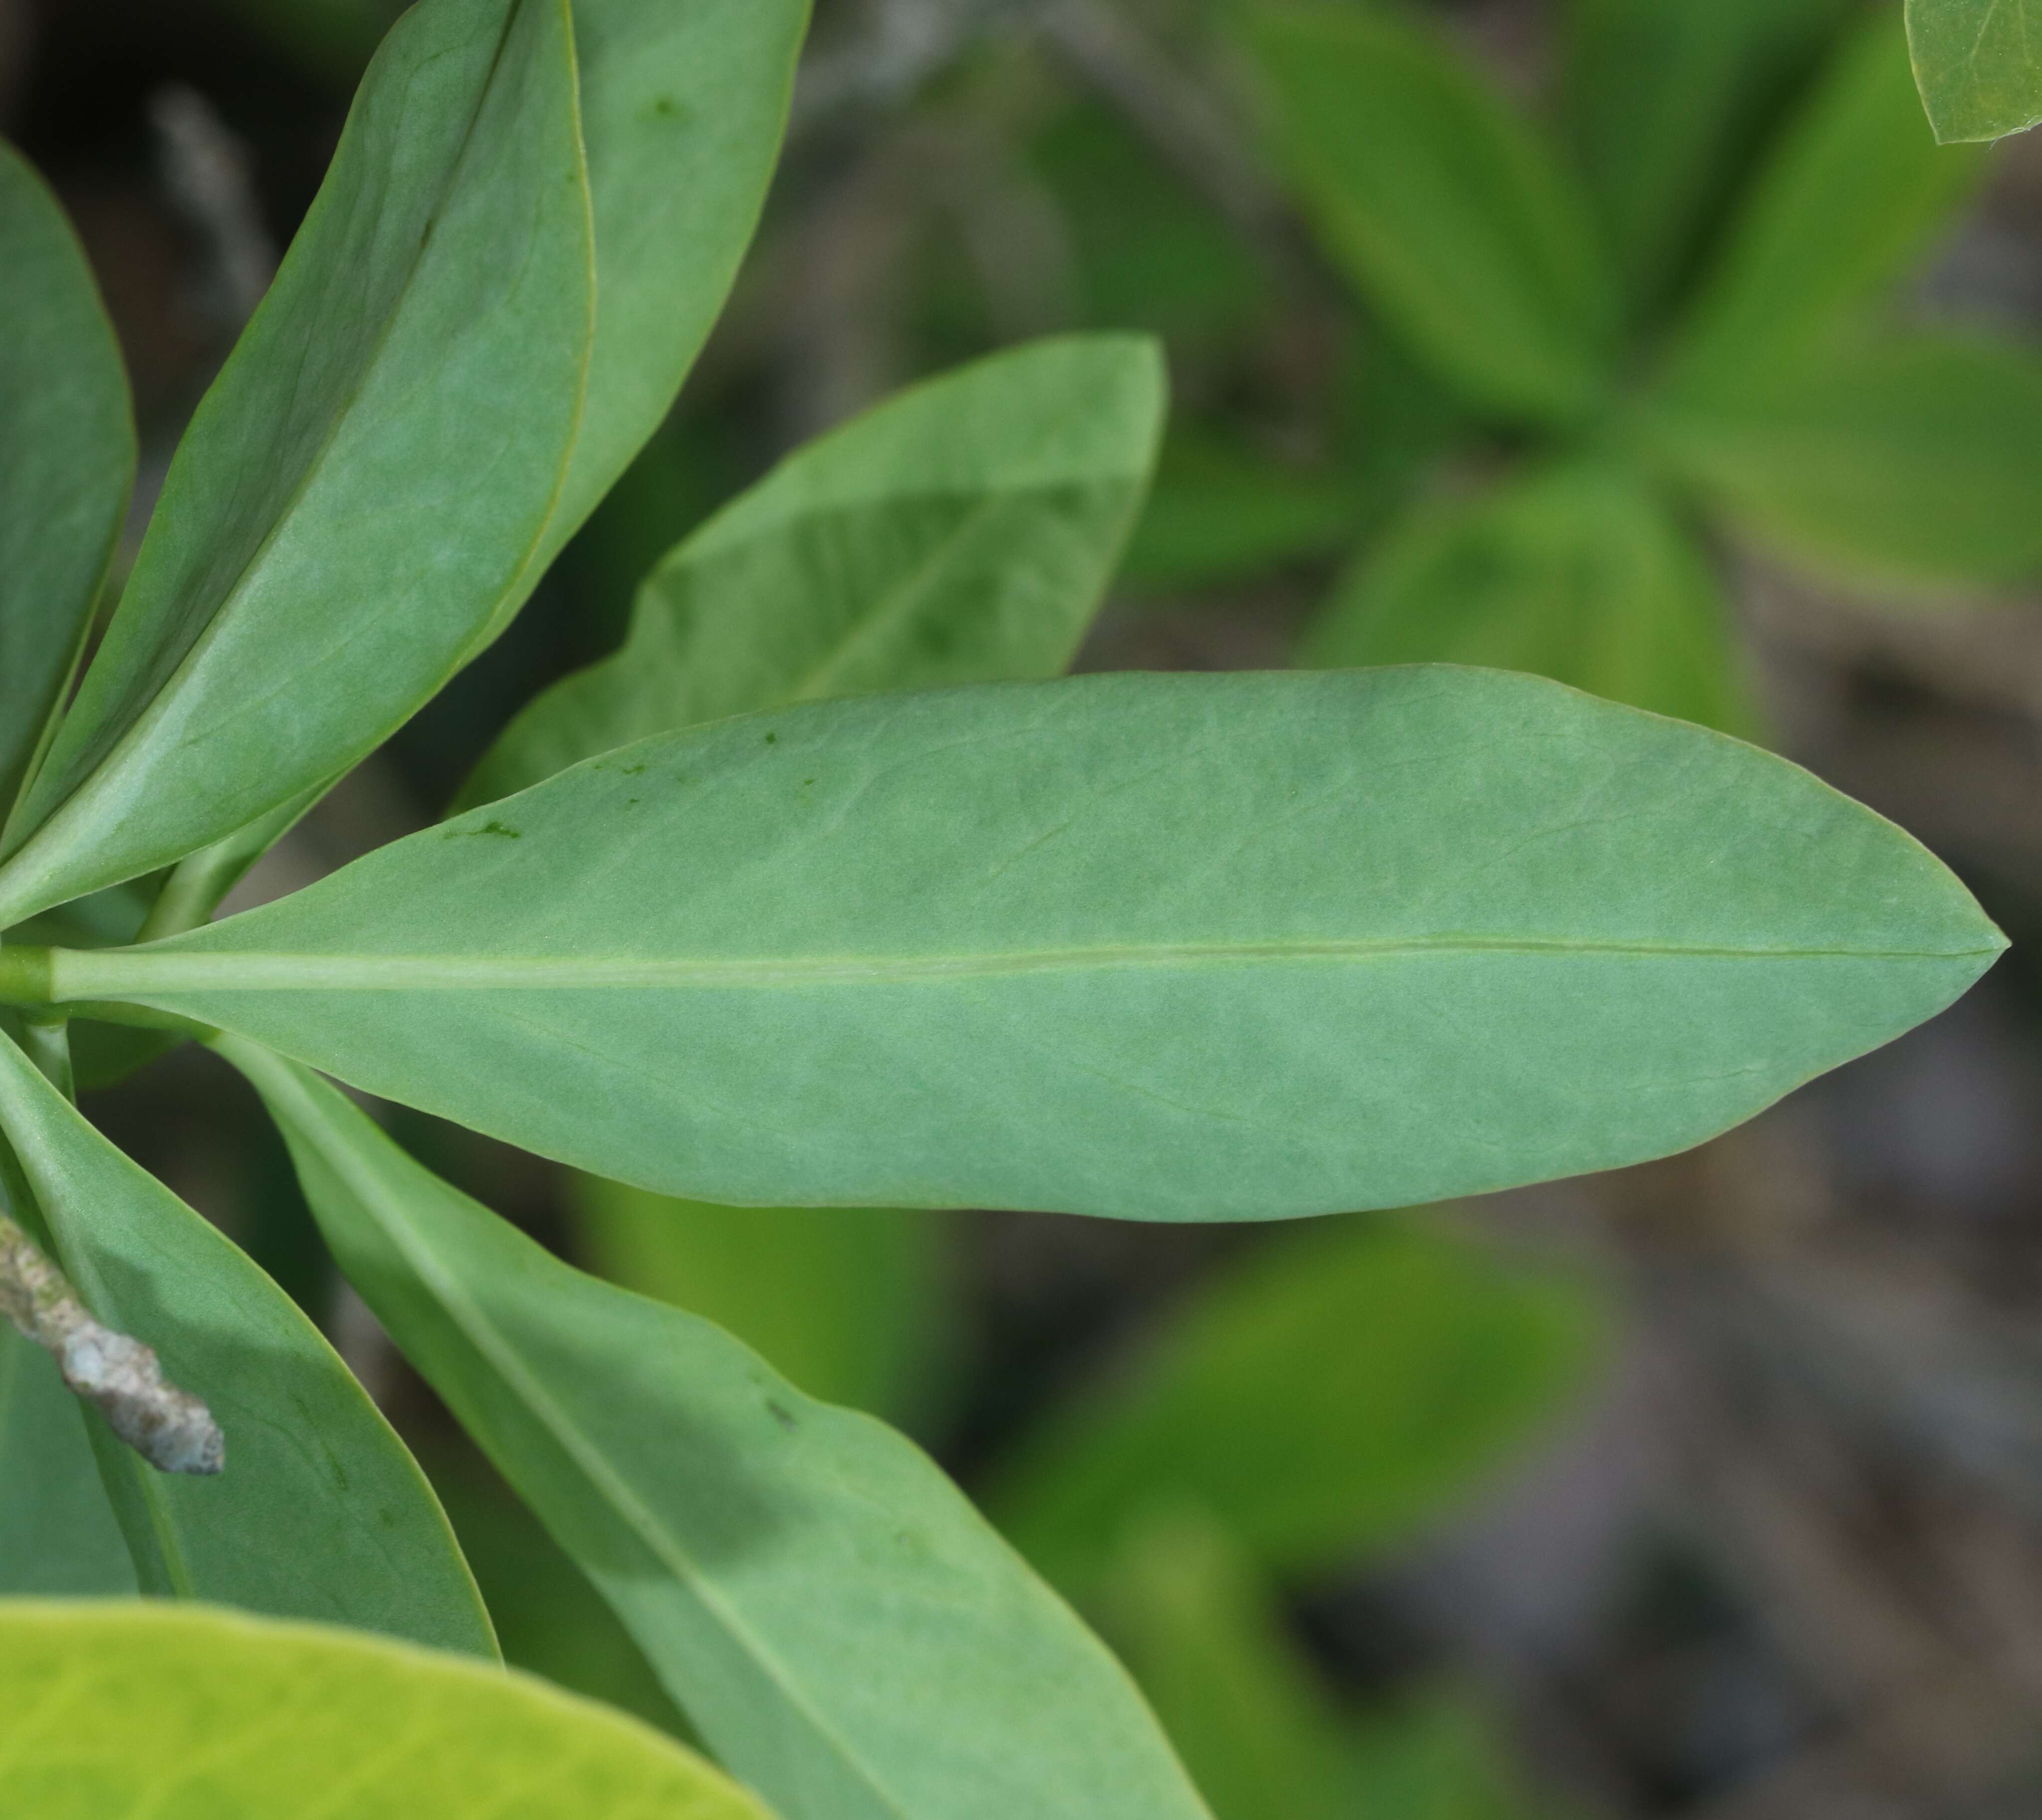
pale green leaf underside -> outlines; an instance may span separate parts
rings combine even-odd
[[[0,1601],[0,1745],[9,1812],[37,1820],[770,1820],[764,1810],[713,1767],[644,1726],[523,1676],[350,1631],[262,1621],[220,1610],[118,1602],[79,1604]]]
[[[1250,43],[1268,91],[1268,127],[1328,251],[1470,400],[1511,415],[1568,419],[1590,407],[1604,384],[1618,299],[1615,277],[1597,240],[1584,197],[1532,126],[1424,32],[1373,10],[1322,4],[1259,9],[1250,21]]]
[[[1654,494],[1625,470],[1580,462],[1535,472],[1478,501],[1413,514],[1346,579],[1306,637],[1300,653],[1305,663],[1331,667],[1440,660],[1538,673],[1631,705],[1742,734],[1755,725],[1730,640],[1728,614],[1706,556]]]
[[[1937,146],[1922,117],[1910,73],[1900,21],[1882,6],[1843,40],[1800,112],[1787,126],[1729,230],[1672,353],[1666,389],[1688,399],[1761,395],[1859,319],[1891,285],[1903,277],[1975,192],[1984,167],[1977,151]]]
[[[255,1083],[285,1131],[314,1210],[338,1260],[390,1332],[610,1602],[717,1755],[793,1820],[1197,1820],[1203,1811],[1119,1668],[912,1443],[868,1418],[809,1400],[708,1322],[576,1273],[410,1160],[335,1089],[254,1046],[228,1039],[220,1046]]]
[[[1843,583],[1902,591],[2022,582],[2042,567],[2042,359],[2014,344],[1918,335],[1875,343],[1807,365],[1759,394],[1669,414],[1657,427],[1668,457],[1690,481],[1758,543],[1820,575]]]
[[[82,250],[55,201],[20,155],[0,141],[0,824],[5,824],[81,649],[124,513],[136,463],[135,434],[121,357]]]
[[[1944,1008],[1988,966],[2004,942],[1948,871],[1906,835],[1793,767],[1731,740],[1599,702],[1538,679],[1443,667],[1304,675],[1110,676],[814,704],[647,740],[371,855],[291,898],[152,947],[52,957],[59,1000],[126,999],[247,1034],[349,1080],[594,1171],[664,1191],[727,1203],[1018,1206],[1174,1220],[1283,1217],[1408,1203],[1636,1161],[1694,1144]]]
[[[0,1039],[0,1122],[33,1187],[63,1264],[96,1314],[156,1348],[170,1379],[206,1400],[227,1437],[227,1470],[208,1479],[158,1474],[90,1417],[104,1476],[145,1591],[234,1604],[277,1615],[342,1623],[492,1658],[495,1649],[488,1619],[439,1506],[410,1455],[346,1367],[284,1294],[228,1240],[95,1132],[13,1045]]]
[[[1094,336],[1048,341],[996,356],[912,389],[802,449],[679,545],[645,580],[625,646],[615,656],[556,684],[521,713],[463,789],[464,805],[510,794],[581,760],[658,732],[784,703],[892,689],[1053,676],[1066,667],[1104,591],[1145,485],[1164,411],[1164,380],[1154,345],[1134,337]]]
[[[1417,1224],[1365,1216],[1288,1240],[1215,1283],[1167,1320],[1143,1359],[1109,1394],[1055,1415],[1005,1463],[988,1505],[1006,1534],[1060,1585],[1090,1589],[1108,1569],[1127,1526],[1149,1508],[1184,1505],[1207,1511],[1261,1563],[1284,1573],[1309,1573],[1401,1540],[1443,1512],[1581,1381],[1602,1333],[1600,1311],[1582,1285],[1560,1275],[1508,1269],[1470,1244]]]
[[[182,857],[346,769],[429,698],[528,589],[577,434],[594,312],[592,250],[568,18],[562,0],[429,0],[394,28],[371,67],[320,194],[266,300],[187,430],[113,623],[60,730],[0,870],[0,923]]]
[[[1907,0],[1906,15],[1915,77],[1937,137],[1944,142],[1990,140],[2025,130],[2042,120],[2042,6],[2035,0]]]

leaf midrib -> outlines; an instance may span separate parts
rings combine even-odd
[[[1994,945],[1950,950],[1738,946],[1662,942],[1452,935],[1291,942],[1129,944],[966,954],[724,958],[519,954],[312,954],[284,951],[156,953],[148,949],[52,951],[52,996],[57,1003],[178,993],[406,990],[411,992],[796,988],[977,980],[1034,974],[1236,968],[1245,965],[1371,963],[1411,958],[1491,955],[1581,960],[1949,962],[1986,958],[2001,951]]]

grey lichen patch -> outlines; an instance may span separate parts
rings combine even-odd
[[[224,1467],[224,1438],[203,1401],[166,1382],[152,1348],[103,1325],[86,1310],[63,1275],[11,1219],[0,1214],[0,1314],[56,1359],[67,1386],[99,1407],[119,1437],[160,1471],[199,1475],[217,1474]]]

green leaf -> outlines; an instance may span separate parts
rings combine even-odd
[[[1309,1570],[1400,1541],[1452,1505],[1581,1383],[1602,1335],[1599,1307],[1578,1281],[1501,1264],[1472,1244],[1413,1222],[1364,1218],[1281,1242],[1216,1282],[1165,1323],[1137,1371],[1106,1394],[1056,1414],[1004,1466],[988,1505],[1005,1532],[1058,1584],[1081,1588],[1105,1570],[1127,1524],[1149,1507],[1184,1505],[1208,1511],[1260,1559],[1283,1571]]]
[[[529,589],[576,435],[593,320],[592,250],[568,13],[562,0],[427,0],[392,32],[372,66],[320,193],[272,289],[186,432],[118,610],[6,847],[0,876],[0,923],[183,857],[338,774],[396,728],[485,641]]]
[[[1476,401],[1507,416],[1570,421],[1591,409],[1606,389],[1617,289],[1581,197],[1535,131],[1466,66],[1417,29],[1367,9],[1318,4],[1260,7],[1249,17],[1247,36],[1268,93],[1268,128],[1329,253],[1410,339]]]
[[[171,1820],[550,1820],[569,1812],[578,1820],[769,1820],[763,1808],[709,1765],[637,1722],[527,1678],[468,1661],[339,1630],[256,1620],[235,1612],[151,1604],[0,1602],[0,1739],[10,1810],[39,1820],[105,1820],[146,1814]]]
[[[812,1397],[897,1419],[917,1410],[922,1372],[931,1356],[941,1302],[943,1230],[937,1215],[902,1209],[733,1208],[675,1199],[602,1179],[577,1175],[571,1185],[585,1263],[608,1281],[703,1316],[748,1345]]]
[[[1051,340],[992,358],[908,392],[800,451],[675,549],[641,589],[629,641],[616,656],[556,684],[516,719],[461,793],[468,805],[518,791],[571,764],[654,733],[786,702],[920,686],[1054,675],[1066,667],[1103,595],[1147,483],[1165,402],[1159,352],[1149,340],[1112,335]]]
[[[2042,359],[2011,343],[1923,335],[1873,345],[1811,364],[1759,395],[1668,413],[1658,428],[1667,457],[1755,541],[1820,575],[1845,583],[1902,591],[2021,582],[2042,568]]]
[[[82,252],[56,201],[20,155],[0,141],[0,270],[7,274],[0,299],[0,824],[6,821],[78,659],[127,505],[137,455],[131,407],[119,350]]]
[[[1941,1010],[1990,965],[2004,941],[1952,876],[1908,836],[1792,766],[1738,743],[1518,675],[1421,667],[1319,675],[1101,676],[804,705],[648,740],[373,854],[293,897],[162,944],[100,953],[0,949],[0,1000],[124,1000],[246,1034],[352,1082],[604,1175],[724,1204],[1026,1207],[1161,1219],[1271,1218],[1442,1198],[1643,1160],[1692,1145]]]
[[[1300,1643],[1286,1633],[1276,1587],[1221,1524],[1191,1507],[1153,1511],[1129,1528],[1100,1599],[1107,1623],[1220,1820],[1509,1820],[1551,1811],[1527,1798],[1506,1762],[1493,1726],[1474,1703],[1447,1689],[1426,1690],[1352,1719],[1335,1709]]]
[[[1977,150],[1937,147],[1922,117],[1911,80],[1899,18],[1883,6],[1841,42],[1825,74],[1754,182],[1673,351],[1665,388],[1683,399],[1760,395],[1862,318],[1865,308],[1909,271],[1975,193],[1984,166]]]
[[[133,1594],[138,1588],[133,1566],[99,1478],[77,1399],[65,1388],[54,1360],[38,1348],[0,1322],[0,1596]]]
[[[1915,76],[1937,138],[1944,142],[1991,140],[2025,130],[2042,120],[2042,7],[2033,0],[1906,0],[1906,17]]]
[[[810,1401],[707,1322],[576,1273],[409,1159],[335,1089],[252,1045],[224,1038],[219,1046],[257,1085],[285,1132],[319,1223],[342,1267],[399,1344],[612,1604],[710,1747],[793,1820],[1197,1820],[1203,1810],[1120,1669],[911,1443],[868,1418]]]
[[[1134,535],[1126,563],[1127,580],[1156,590],[1192,588],[1249,578],[1282,564],[1330,556],[1352,545],[1363,525],[1369,503],[1362,478],[1352,472],[1300,472],[1244,450],[1215,435],[1179,432],[1166,444],[1153,495]]]
[[[573,457],[543,552],[549,559],[594,509],[665,417],[725,301],[759,218],[785,128],[796,61],[807,26],[809,0],[696,0],[679,6],[656,0],[572,0],[573,27],[595,247],[596,311],[585,403]]]
[[[287,1298],[224,1236],[99,1136],[12,1044],[0,1040],[0,1121],[38,1201],[57,1258],[97,1317],[155,1347],[170,1379],[206,1401],[227,1436],[227,1470],[210,1480],[159,1475],[111,1436],[96,1411],[87,1420],[144,1591],[229,1603],[276,1615],[336,1622],[494,1657],[489,1623],[442,1512],[415,1463],[348,1371]]]
[[[1751,151],[1846,14],[1849,0],[1571,0],[1566,10],[1564,95],[1567,128],[1607,237],[1641,312],[1655,312],[1689,276],[1704,239],[1714,228]]]
[[[1581,462],[1540,469],[1482,499],[1413,513],[1348,575],[1303,641],[1302,660],[1323,667],[1446,660],[1535,672],[1637,707],[1742,734],[1755,725],[1721,595],[1707,559],[1654,494],[1623,468]]]
[[[1405,1808],[1358,1809],[1354,1799],[1347,1730],[1299,1646],[1283,1633],[1279,1599],[1264,1573],[1218,1522],[1194,1507],[1153,1510],[1130,1522],[1099,1596],[1104,1620],[1218,1820],[1352,1820],[1359,1812],[1405,1820]]]

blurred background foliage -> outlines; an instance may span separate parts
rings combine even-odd
[[[506,639],[269,856],[234,902],[273,896],[434,817],[533,692],[618,646],[641,580],[676,541],[794,446],[916,380],[1033,335],[1080,327],[1148,330],[1167,346],[1176,401],[1157,486],[1080,667],[1225,667],[1447,660],[1520,667],[1772,743],[1899,819],[1957,866],[2018,941],[2042,924],[2042,152],[1934,147],[1909,78],[1895,0],[821,0],[782,178],[732,308],[673,416]],[[578,1177],[409,1112],[392,1124],[419,1155],[585,1268],[722,1322],[813,1393],[873,1410],[922,1439],[1123,1654],[1222,1820],[1525,1820],[1539,1815],[2011,1820],[2042,1810],[2042,1004],[2021,953],[1944,1021],[1687,1159],[1471,1206],[1259,1233],[978,1214],[717,1210]],[[0,0],[0,123],[51,175],[85,235],[136,377],[145,455],[130,552],[177,434],[317,185],[354,79],[397,9],[385,0]],[[116,1042],[82,1059],[106,1128],[239,1239],[327,1329],[440,1485],[514,1661],[683,1730],[628,1638],[335,1281],[273,1136],[214,1063]],[[33,1544],[0,1528],[0,1581]]]

